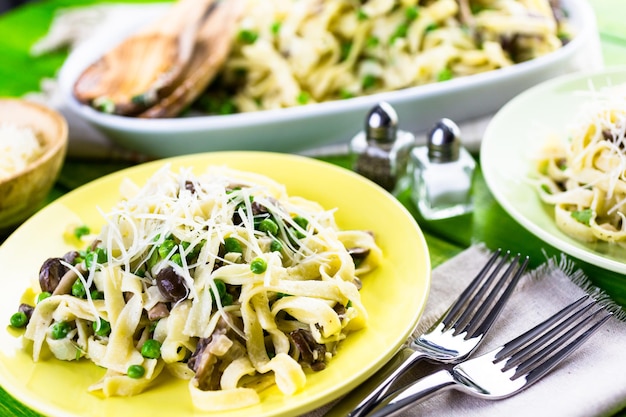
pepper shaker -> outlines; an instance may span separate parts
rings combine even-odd
[[[352,164],[352,169],[356,172],[375,182],[390,192],[397,192],[402,184],[401,180],[406,177],[410,150],[415,146],[415,136],[409,132],[398,129],[398,117],[394,108],[386,102],[380,102],[370,110],[365,119],[365,129],[353,137],[349,144]]]
[[[410,156],[412,173],[411,198],[423,217],[427,220],[437,220],[461,215],[473,211],[473,204],[471,194],[471,189],[476,163],[472,156],[461,144],[461,137],[459,128],[451,119],[443,118],[436,123],[427,136],[427,144],[413,149]]]

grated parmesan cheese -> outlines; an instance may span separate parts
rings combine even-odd
[[[35,134],[31,129],[6,123],[0,123],[0,179],[7,178],[24,169],[42,153],[42,148]]]

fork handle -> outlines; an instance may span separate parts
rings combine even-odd
[[[359,386],[350,392],[327,412],[323,417],[363,417],[378,404],[380,399],[388,392],[392,384],[410,368],[414,364],[427,356],[422,353],[409,348],[405,348],[400,351],[386,364],[375,374]]]
[[[397,390],[382,398],[378,404],[384,404],[376,408],[371,414],[367,414],[367,417],[387,417],[400,416],[402,412],[416,404],[444,390],[457,385],[451,373],[447,370],[443,369],[420,379],[414,382],[408,386]]]

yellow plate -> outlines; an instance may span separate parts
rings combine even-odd
[[[55,201],[23,224],[0,248],[0,262],[3,280],[0,295],[0,320],[8,325],[0,332],[0,384],[12,395],[35,410],[51,416],[124,416],[129,415],[178,417],[208,415],[193,409],[186,382],[163,375],[156,386],[135,397],[105,399],[87,392],[87,387],[98,380],[105,371],[88,361],[66,362],[51,358],[34,364],[29,353],[22,349],[21,332],[16,332],[8,326],[10,316],[17,310],[21,296],[38,278],[39,267],[46,258],[60,255],[73,248],[64,243],[62,235],[67,224],[83,223],[96,228],[103,223],[98,208],[107,212],[118,199],[118,189],[122,179],[127,176],[140,185],[167,161],[175,169],[182,166],[192,167],[196,173],[203,172],[208,164],[227,165],[232,168],[264,174],[286,185],[288,193],[317,201],[328,209],[337,208],[336,217],[341,229],[363,229],[373,231],[384,253],[384,260],[380,268],[363,278],[362,299],[370,315],[368,328],[351,334],[342,344],[336,356],[324,371],[308,374],[305,389],[290,397],[283,396],[275,387],[262,392],[260,405],[219,414],[222,416],[293,416],[312,410],[341,396],[370,376],[388,360],[410,334],[423,311],[430,284],[430,260],[423,234],[407,210],[382,188],[343,168],[308,158],[290,155],[259,152],[215,152],[174,158],[148,163],[112,174],[84,186]]]

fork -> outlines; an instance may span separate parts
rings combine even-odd
[[[398,416],[403,410],[444,390],[452,388],[476,397],[493,400],[509,397],[530,386],[560,363],[580,346],[608,320],[612,313],[599,306],[594,299],[586,295],[564,308],[548,319],[518,337],[487,353],[456,365],[451,370],[445,369],[436,372],[390,394],[381,401],[383,406],[375,410],[367,417]]]
[[[427,332],[415,338],[375,375],[366,382],[349,393],[332,408],[326,415],[343,415],[349,417],[361,417],[371,410],[390,389],[393,383],[417,362],[424,359],[433,362],[450,364],[459,362],[471,354],[478,346],[501,311],[528,264],[528,257],[524,257],[520,266],[520,255],[515,256],[506,269],[501,273],[510,257],[510,250],[502,256],[502,250],[498,248],[487,262],[448,310]],[[353,410],[346,414],[346,410]]]

